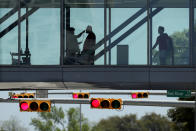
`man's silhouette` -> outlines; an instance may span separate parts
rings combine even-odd
[[[165,32],[164,34],[164,27],[160,26],[159,26],[158,30],[159,36],[158,36],[155,44],[152,49],[156,48],[158,44],[159,46],[159,55],[160,65],[166,65],[167,63],[167,59],[169,56],[169,52],[168,48],[169,49],[168,45],[169,37]]]
[[[67,37],[68,41],[67,39],[66,51],[66,55],[69,57],[74,57],[78,54],[80,53],[79,44],[82,42],[78,42],[77,39],[77,38],[81,37],[81,35],[86,31],[83,31],[79,34],[78,35],[74,35],[74,33],[75,29],[72,27],[70,27],[67,31]]]
[[[92,30],[92,26],[87,26],[86,31],[86,32],[88,35],[86,38],[85,43],[84,41],[83,49],[81,54],[86,61],[87,63],[85,64],[89,64],[94,65],[94,60],[95,48],[96,40],[96,36]]]

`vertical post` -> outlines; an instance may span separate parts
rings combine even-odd
[[[194,123],[196,123],[196,102],[195,103],[195,116]],[[196,92],[195,94],[195,101],[196,99]],[[196,131],[196,124],[195,125],[195,131]],[[195,86],[196,88],[196,83]]]
[[[60,15],[61,13],[60,18],[60,34],[61,32],[60,37],[60,65],[63,65],[64,57],[64,52],[65,48],[64,50],[65,46],[64,48],[65,40],[65,13],[64,0],[61,0],[60,3]]]
[[[108,31],[107,26],[108,28],[107,24],[108,20],[107,19],[108,13],[107,15],[108,11],[108,8],[107,10],[108,5],[108,1],[106,0],[104,2],[104,65],[107,65],[107,49],[106,51],[107,44],[107,40],[105,39],[107,35],[107,29]]]
[[[70,7],[66,5],[66,29],[65,30],[69,29],[70,27]],[[65,45],[66,44],[68,43],[67,39],[67,31],[65,37],[66,35],[65,41],[67,42],[65,44],[64,45],[64,49],[65,51],[66,47]]]
[[[70,26],[70,7],[67,6],[66,9],[66,28],[69,28]]]
[[[109,7],[109,35],[111,32],[111,7]],[[111,48],[109,51],[109,65],[111,65]],[[109,39],[109,46],[111,43],[111,36]]]
[[[27,17],[26,20],[26,42],[25,55],[26,59],[25,60],[25,64],[30,65],[31,63],[30,59],[30,55],[29,46],[28,47],[29,43],[29,38],[28,40],[29,36],[29,19],[28,18],[30,17]],[[28,7],[26,7],[26,14],[28,11]]]
[[[21,14],[21,7],[20,0],[18,0],[18,64],[20,65],[21,54],[20,49],[21,51],[21,22],[20,18]]]
[[[150,9],[148,8],[150,8],[149,3],[150,5],[150,0],[147,0],[147,19],[148,17],[147,24],[147,64],[148,66],[150,62],[149,61],[151,56],[150,55],[150,49],[151,51],[150,46],[150,16],[149,18],[150,13]]]
[[[147,19],[148,17],[147,22],[147,63],[148,67],[150,65],[151,67],[152,63],[152,16],[150,19],[150,13],[152,13],[151,4],[150,5],[150,0],[145,1],[147,2]],[[151,79],[150,75],[151,77],[150,71],[151,73],[151,68],[149,68],[148,71],[148,86],[151,87],[151,81],[150,77]]]
[[[195,14],[193,13],[195,13],[194,10],[194,6],[192,5],[196,4],[196,1],[190,0],[190,5],[191,7],[189,8],[192,8],[192,16],[191,14],[192,18],[191,21],[192,19],[192,28],[191,26],[192,30],[192,46],[191,44],[192,48],[191,46],[192,50],[191,48],[192,54],[192,64],[196,69],[196,59],[195,61],[196,57],[196,38],[195,37],[196,33],[194,29],[195,29],[194,25],[194,21],[195,17],[194,19]],[[194,127],[194,131],[196,131],[196,103],[195,103],[194,114],[195,118],[194,116],[194,124],[195,122]],[[195,83],[194,81],[195,85],[194,84],[195,87],[195,92],[196,90],[196,77],[195,78]],[[196,93],[195,94],[195,100],[196,102]],[[195,75],[196,76],[196,73]]]
[[[196,131],[196,101],[195,103],[194,114],[195,118],[194,116],[194,121],[195,125],[194,123],[195,128],[194,126],[194,131]],[[195,92],[196,90],[196,77],[195,79]],[[195,102],[196,100],[196,91],[195,93]]]
[[[80,103],[80,131],[82,131],[82,108],[81,110],[82,106]],[[81,90],[80,91],[81,93]]]
[[[149,35],[150,39],[149,37],[150,43],[150,51],[149,56],[150,54],[149,58],[150,56],[150,65],[152,65],[152,43],[153,45],[152,40],[152,18],[150,18],[150,23],[149,27],[150,25],[149,29],[150,28],[149,32],[150,34]],[[150,7],[150,15],[152,13],[152,9],[150,4],[149,7],[150,5],[149,9]]]
[[[193,12],[194,14],[193,4],[193,0],[190,0],[189,3],[189,65],[193,65],[194,61],[193,63],[194,59],[193,61],[193,55],[192,57],[193,53],[193,46],[194,48],[193,43],[193,36],[194,24],[193,20],[194,22],[194,16]]]
[[[28,45],[28,34],[29,32],[28,27],[29,23],[28,20],[28,16],[26,19],[26,50],[29,50]],[[26,8],[26,14],[28,12],[28,8]]]
[[[192,5],[194,5],[192,11],[193,9],[193,15],[192,13],[193,19],[193,28],[192,26],[193,30],[192,41],[193,41],[192,46],[192,54],[193,58],[192,56],[193,63],[193,67],[194,65],[196,69],[196,39],[195,35],[196,37],[196,32],[195,28],[196,24],[195,26],[196,22],[195,24],[196,20],[195,22],[196,16],[195,12],[196,13],[194,10],[196,8],[195,3],[196,5],[196,0],[195,2],[194,0]],[[195,82],[195,89],[196,87],[196,80]]]
[[[107,63],[107,57],[106,54],[107,56],[106,52],[107,54],[106,50],[107,42],[105,38],[106,38],[107,32],[107,1],[105,0],[104,3],[104,65],[108,64]]]

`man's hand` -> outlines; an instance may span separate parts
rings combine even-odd
[[[84,31],[81,32],[84,33],[85,33],[85,29]]]

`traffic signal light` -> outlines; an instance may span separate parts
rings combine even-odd
[[[24,111],[29,112],[50,112],[51,104],[52,103],[48,100],[20,100],[19,103],[20,111],[22,112],[26,112]]]
[[[148,98],[149,92],[133,92],[135,93],[131,93],[132,99],[141,98]]]
[[[91,103],[90,101],[91,105],[91,108],[107,109],[121,109],[122,101],[122,99],[114,99],[108,98],[110,99],[102,98],[91,98]]]
[[[10,97],[13,98],[35,98],[35,93],[23,93],[19,94],[14,94]]]
[[[89,93],[74,93],[73,94],[72,93],[73,99],[81,99],[79,98],[84,99],[88,99],[90,95]]]

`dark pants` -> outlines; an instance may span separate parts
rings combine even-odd
[[[85,59],[88,64],[93,65],[94,65],[94,59],[95,51],[93,50],[83,50],[81,54],[81,56]]]
[[[174,63],[174,56],[173,51],[169,50],[161,50],[159,53],[160,65],[173,65]]]

